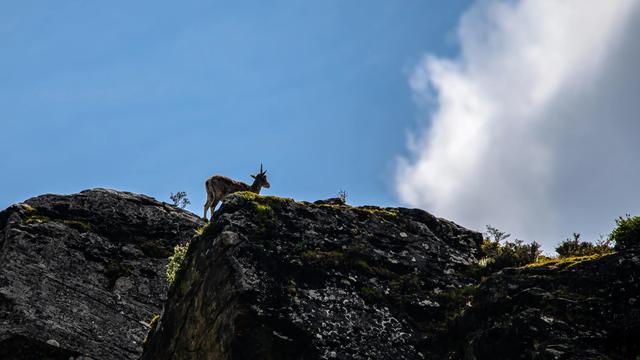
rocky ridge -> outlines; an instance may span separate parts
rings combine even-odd
[[[420,210],[399,208],[351,207],[334,198],[312,203],[242,192],[228,197],[213,222],[202,231],[204,223],[193,214],[143,195],[94,188],[74,195],[42,195],[0,211],[0,359],[172,359],[640,359],[640,248],[634,247],[608,255],[552,260],[523,267],[506,269],[483,279],[477,274],[481,235]],[[191,244],[173,285],[167,290],[165,274],[167,259],[176,244]],[[151,315],[163,313],[150,325]]]
[[[228,197],[213,223],[191,245],[174,285],[170,290],[163,314],[141,359],[423,359],[420,348],[425,336],[447,322],[446,304],[452,293],[472,284],[474,280],[464,273],[479,257],[481,235],[422,211],[399,208],[353,207],[328,203],[313,204],[249,193],[238,193]]]
[[[0,213],[0,359],[64,359],[89,357],[93,359],[137,359],[140,355],[143,341],[149,328],[147,323],[154,313],[159,313],[166,296],[165,265],[176,244],[189,240],[194,234],[196,228],[203,225],[200,219],[190,213],[146,196],[104,189],[94,189],[71,195],[42,195],[12,206]]]
[[[472,359],[640,359],[640,248],[634,248],[603,256],[589,256],[572,259],[547,261],[518,268],[505,269],[490,277],[477,288],[472,305],[442,334],[428,345],[435,358]]]

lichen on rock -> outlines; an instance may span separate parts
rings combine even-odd
[[[160,313],[166,294],[165,268],[168,255],[156,250],[163,248],[171,249],[179,242],[190,239],[202,222],[193,214],[164,204],[147,196],[105,189],[94,189],[71,195],[42,195],[0,211],[0,359],[81,359],[138,359],[142,350],[142,342],[149,328],[144,324],[153,313]]]
[[[431,326],[442,321],[444,315],[433,306],[439,299],[434,288],[460,288],[471,284],[474,280],[464,275],[468,264],[477,261],[481,239],[479,234],[419,210],[302,203],[288,199],[241,193],[228,197],[204,235],[194,240],[168,297],[160,326],[150,338],[142,359],[302,359],[383,359],[422,359],[417,344]]]

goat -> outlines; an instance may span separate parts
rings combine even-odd
[[[204,206],[204,220],[208,222],[207,215],[208,210],[211,209],[212,218],[216,206],[223,198],[232,193],[243,191],[250,191],[259,194],[262,188],[270,188],[270,185],[267,179],[266,173],[261,164],[260,171],[258,174],[250,176],[254,179],[252,186],[242,182],[233,180],[227,177],[218,175],[211,176],[205,181],[205,185],[207,196],[207,200]]]

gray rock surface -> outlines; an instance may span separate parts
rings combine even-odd
[[[146,196],[104,189],[94,189],[71,195],[42,195],[12,206],[0,213],[0,359],[52,359],[89,358],[98,360],[109,359],[135,359],[139,357],[143,340],[148,330],[148,322],[153,313],[159,313],[166,296],[165,266],[174,246],[180,242],[188,241],[202,223],[197,217],[190,213]]]
[[[477,260],[482,235],[422,211],[398,208],[354,207],[329,203],[312,204],[248,193],[230,195],[202,236],[193,240],[174,284],[170,290],[164,312],[141,359],[423,359],[418,346],[429,332],[446,322],[446,309],[450,293],[471,284],[473,280],[464,275],[469,266]]]
[[[145,196],[96,188],[69,196],[46,195],[33,198],[0,212],[0,360],[52,359],[77,360],[130,359],[222,359],[463,359],[467,360],[502,359],[640,359],[640,248],[635,245],[614,254],[551,260],[519,268],[506,268],[484,279],[479,271],[481,235],[423,211],[401,208],[351,207],[333,198],[312,203],[242,192],[229,197],[201,236],[193,237],[203,224],[195,215]],[[174,284],[167,294],[165,274],[167,259],[176,244],[192,242]],[[164,308],[158,321],[147,323]],[[143,340],[149,331],[149,337],[142,354]]]
[[[478,288],[472,305],[440,336],[424,346],[432,353],[430,358],[443,359],[475,359],[480,360],[503,359],[578,360],[591,359],[595,360],[616,359],[623,360],[640,359],[640,261],[640,247],[604,256],[579,257],[545,262],[524,267],[505,269],[491,276]]]

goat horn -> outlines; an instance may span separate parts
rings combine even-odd
[[[264,173],[263,170],[263,164],[261,163],[260,173]]]

